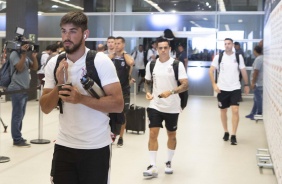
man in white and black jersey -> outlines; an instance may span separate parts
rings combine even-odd
[[[142,172],[144,177],[156,177],[158,174],[158,170],[156,164],[156,159],[158,148],[158,137],[160,128],[163,128],[162,122],[165,121],[165,125],[167,132],[168,139],[167,143],[168,151],[168,157],[165,164],[165,174],[172,174],[171,162],[176,148],[176,133],[179,113],[182,111],[180,103],[180,98],[178,93],[185,92],[188,88],[188,82],[187,75],[183,66],[182,62],[179,62],[178,67],[178,78],[181,85],[178,86],[178,84],[175,78],[174,70],[173,68],[174,58],[170,57],[170,48],[169,41],[163,37],[157,38],[157,49],[159,54],[159,58],[156,61],[152,74],[150,69],[151,63],[150,61],[146,67],[145,83],[146,97],[147,100],[150,100],[150,104],[147,110],[149,121],[149,128],[150,128],[148,149],[149,147],[150,164],[146,171]],[[153,91],[151,94],[151,85],[153,81]]]
[[[239,55],[239,64],[237,61],[236,56],[232,49],[234,46],[232,38],[226,38],[224,41],[225,50],[222,57],[222,60],[219,66],[219,55],[216,55],[210,67],[209,73],[212,84],[214,90],[217,94],[218,104],[219,109],[220,107],[221,119],[222,125],[225,133],[223,137],[224,141],[228,141],[230,135],[228,130],[227,121],[227,111],[229,107],[231,107],[232,113],[232,124],[231,141],[231,145],[237,145],[237,140],[236,135],[239,122],[239,103],[241,95],[241,84],[239,78],[240,71],[244,81],[244,90],[245,94],[248,94],[250,89],[249,90],[248,78],[244,62],[242,55]],[[215,69],[219,70],[218,82],[216,84],[214,77],[214,73]]]
[[[155,41],[152,41],[151,43],[151,47],[147,52],[147,61],[149,62],[155,60],[158,54],[158,52],[156,48],[157,48],[157,45]]]
[[[120,81],[122,89],[124,101],[124,108],[122,113],[124,114],[124,121],[121,127],[120,133],[119,134],[119,138],[117,144],[117,146],[121,148],[123,146],[124,142],[123,136],[126,124],[126,113],[128,112],[130,104],[130,82],[136,81],[131,77],[134,61],[130,54],[127,54],[125,50],[124,51],[125,45],[125,39],[122,37],[116,37],[115,40],[115,53],[108,56],[112,59],[112,60],[116,68],[116,71]]]
[[[85,40],[89,36],[88,23],[88,17],[82,12],[78,11],[74,11],[68,13],[62,17],[60,23],[62,40],[67,57],[57,62],[58,55],[53,57],[48,63],[45,68],[45,84],[40,102],[42,111],[47,114],[51,112],[57,105],[59,99],[61,98],[63,111],[59,116],[59,130],[55,145],[53,156],[51,172],[51,183],[72,184],[85,183],[90,183],[109,184],[109,179],[111,152],[111,144],[110,129],[108,113],[118,113],[122,111],[123,107],[123,102],[121,86],[112,62],[105,54],[98,52],[93,61],[101,82],[105,96],[98,99],[91,96],[83,87],[80,80],[86,73],[86,56],[89,50],[85,45]],[[71,83],[71,85],[64,85],[60,91],[58,86],[66,83]],[[57,84],[55,80],[54,71],[56,76]],[[58,66],[55,71],[56,64]]]
[[[104,51],[105,54],[109,56],[110,55],[115,53],[115,37],[111,36],[110,35],[107,39],[107,50]]]

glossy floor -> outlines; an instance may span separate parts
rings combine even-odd
[[[147,149],[148,135],[149,131],[147,127],[145,134],[136,135],[129,132],[124,135],[124,144],[123,148],[117,148],[116,144],[113,143],[111,177],[111,184],[203,184],[277,184],[276,178],[272,171],[268,169],[259,170],[255,156],[257,148],[268,148],[263,121],[257,123],[243,117],[250,111],[253,101],[249,98],[244,99],[240,107],[240,122],[237,136],[238,146],[231,146],[229,142],[222,141],[223,133],[219,116],[216,99],[213,97],[202,97],[190,96],[188,106],[180,115],[179,124],[177,134],[177,149],[171,165],[175,172],[171,175],[164,175],[164,164],[167,158],[166,147],[166,131],[162,129],[159,136],[159,150],[157,156],[157,165],[159,170],[159,174],[158,178],[148,179],[143,178],[142,173],[149,164],[149,158]],[[0,156],[7,156],[11,158],[10,162],[4,163],[0,163],[0,184],[50,184],[49,176],[53,151],[53,142],[56,138],[58,122],[58,110],[54,110],[48,115],[43,116],[44,127],[43,132],[43,139],[51,140],[51,144],[32,144],[30,148],[19,148],[12,145],[10,130],[11,102],[1,103],[1,116],[3,120],[9,127],[7,133],[3,133],[3,128],[1,125],[0,144]],[[22,132],[25,138],[29,140],[38,139],[38,101],[29,101],[28,104]],[[137,104],[143,106],[147,106],[148,102],[144,99],[144,93],[137,95]],[[229,121],[229,129],[231,124]]]

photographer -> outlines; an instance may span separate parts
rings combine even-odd
[[[27,52],[30,48],[29,44],[25,44],[21,46],[20,50],[15,50],[11,52],[9,59],[11,63],[11,72],[12,76],[10,85],[9,85],[7,90],[12,91],[24,89],[28,89],[30,82],[30,76],[29,69],[36,71],[38,68],[37,53],[33,52],[31,55],[31,59],[27,56]],[[26,140],[22,136],[21,131],[22,127],[22,123],[25,113],[26,109],[26,105],[28,98],[27,92],[23,92],[19,93],[11,94],[12,108],[11,130],[13,141],[13,146],[24,147],[30,147],[30,144],[26,143]]]

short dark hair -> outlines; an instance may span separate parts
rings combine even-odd
[[[56,43],[53,43],[51,46],[50,50],[53,52],[56,52],[59,47],[60,46]]]
[[[255,51],[259,54],[262,54],[263,50],[260,46],[255,46],[254,51]]]
[[[61,18],[60,27],[62,27],[62,25],[67,24],[71,24],[69,23],[73,24],[78,27],[82,29],[82,31],[84,31],[88,29],[88,19],[86,15],[81,11],[71,11],[66,14]]]
[[[48,45],[45,50],[49,51],[50,50],[51,50],[52,45]]]
[[[233,39],[229,38],[225,38],[224,42],[225,41],[228,40],[232,42],[233,44]]]
[[[185,48],[183,44],[178,44],[178,48],[179,47]]]
[[[122,40],[123,43],[125,43],[125,39],[123,37],[119,36],[114,39],[118,39]]]
[[[170,41],[167,39],[163,37],[158,37],[156,41],[157,45],[159,44],[157,43],[166,42],[167,42],[170,47]]]
[[[115,37],[114,36],[110,36],[106,39],[108,40],[111,39],[115,39]]]
[[[240,43],[238,42],[234,42],[234,45],[239,45],[240,47]]]

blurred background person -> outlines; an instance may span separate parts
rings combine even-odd
[[[144,83],[145,79],[144,76],[145,78],[145,67],[144,56],[143,45],[139,45],[137,50],[134,52],[133,52],[132,56],[134,59],[135,66],[138,71],[138,76],[137,80],[138,84],[138,92],[140,92],[141,85]],[[138,82],[139,77],[141,77],[141,80]]]
[[[254,54],[256,58],[253,64],[253,66],[252,71],[250,76],[251,78],[251,89],[254,90],[254,101],[252,109],[249,115],[246,116],[246,118],[250,118],[251,120],[255,120],[254,117],[256,115],[262,115],[263,111],[262,105],[263,103],[263,58],[262,47],[258,46],[257,45],[254,49]]]

